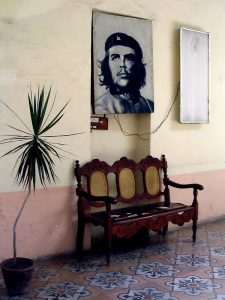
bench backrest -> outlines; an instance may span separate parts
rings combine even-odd
[[[76,161],[75,172],[77,180],[77,188],[80,190],[85,190],[93,196],[104,196],[109,195],[110,185],[113,181],[109,174],[114,174],[115,181],[113,185],[116,187],[116,198],[118,202],[130,202],[137,201],[141,199],[156,199],[165,193],[162,189],[162,180],[163,176],[167,176],[167,165],[164,154],[162,160],[160,160],[151,156],[147,156],[138,163],[133,160],[123,157],[112,165],[107,164],[106,162],[95,159],[81,166],[79,165],[79,161]]]

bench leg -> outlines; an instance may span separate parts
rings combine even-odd
[[[105,232],[106,248],[106,260],[107,266],[109,266],[111,261],[111,249],[112,239],[111,228],[110,226],[105,228]]]
[[[196,240],[197,225],[197,219],[195,216],[193,219],[193,224],[192,228],[193,230],[193,234],[192,239],[194,243]]]
[[[162,232],[163,236],[168,234],[168,223],[162,228]]]
[[[159,236],[160,235],[164,235],[163,236],[168,234],[168,223],[158,231]]]
[[[107,243],[107,259],[106,257],[107,266],[109,266],[111,262],[111,240],[108,240]]]
[[[77,245],[76,250],[78,257],[82,257],[83,253],[83,243],[84,235],[85,223],[81,221],[79,222],[78,220],[78,224],[77,239]]]

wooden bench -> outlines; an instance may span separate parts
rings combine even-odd
[[[196,235],[198,215],[198,205],[197,196],[198,190],[203,190],[203,186],[199,184],[182,184],[176,183],[170,180],[167,175],[167,162],[164,154],[161,160],[148,155],[138,163],[130,159],[123,157],[112,165],[107,164],[106,162],[95,159],[85,164],[81,167],[78,160],[75,166],[75,174],[77,181],[77,186],[76,193],[78,197],[78,222],[77,245],[77,253],[80,257],[83,252],[84,229],[86,223],[90,223],[94,225],[99,225],[104,228],[107,260],[107,265],[110,265],[110,258],[112,237],[129,238],[138,232],[143,227],[163,234],[167,233],[169,221],[180,226],[192,220],[193,236],[192,234],[193,243],[196,239]],[[169,186],[180,189],[193,189],[193,194],[190,205],[186,205],[181,203],[171,203]],[[100,207],[104,208],[100,211],[92,211],[91,206]],[[115,186],[114,197],[110,188],[111,186]],[[121,206],[122,202],[124,207],[117,207]]]

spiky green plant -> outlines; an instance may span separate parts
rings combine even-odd
[[[12,149],[11,149],[1,156],[1,158],[10,155],[17,154],[16,161],[14,167],[17,169],[15,179],[18,185],[22,185],[27,192],[22,204],[21,208],[18,213],[13,226],[13,252],[14,264],[16,265],[17,250],[16,249],[16,227],[22,212],[30,196],[32,189],[35,191],[37,178],[39,178],[41,185],[45,187],[47,183],[56,182],[57,178],[54,169],[55,165],[54,158],[61,159],[63,156],[63,152],[67,152],[61,147],[65,144],[51,142],[50,138],[58,138],[80,134],[80,133],[56,135],[46,135],[46,133],[56,125],[63,117],[65,109],[69,102],[67,102],[53,117],[52,114],[56,96],[52,102],[50,102],[51,89],[50,87],[45,97],[45,88],[43,87],[33,94],[31,88],[28,94],[28,102],[32,128],[29,128],[13,109],[7,105],[4,101],[0,100],[1,103],[17,117],[23,126],[22,128],[17,128],[11,125],[6,125],[15,132],[14,134],[4,135],[0,143],[1,144],[14,144]]]

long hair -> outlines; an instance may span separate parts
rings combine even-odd
[[[135,56],[135,62],[133,68],[133,74],[134,74],[130,79],[129,88],[129,92],[132,94],[139,94],[139,90],[145,85],[146,72],[145,65],[142,61],[142,59],[137,56]],[[101,86],[106,86],[106,88],[111,92],[109,93],[115,94],[116,92],[115,84],[114,83],[111,76],[111,72],[109,66],[109,57],[108,52],[107,52],[103,60],[99,61],[99,65],[98,65],[101,71],[101,74],[97,76],[99,76],[99,81]]]

